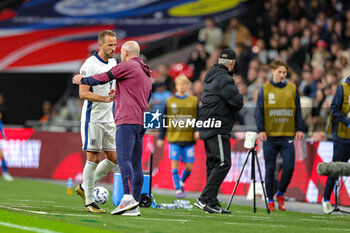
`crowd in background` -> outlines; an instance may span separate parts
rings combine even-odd
[[[234,80],[240,92],[244,97],[244,106],[235,124],[249,127],[250,129],[255,126],[254,114],[258,91],[271,77],[270,62],[275,59],[280,59],[288,63],[288,81],[296,85],[300,93],[305,133],[315,141],[326,140],[326,129],[330,103],[338,85],[350,75],[350,2],[343,0],[266,0],[255,2],[244,15],[232,18],[220,27],[216,25],[215,19],[209,18],[205,20],[205,26],[198,31],[198,39],[193,50],[189,52],[189,56],[184,58],[182,63],[166,64],[159,64],[153,72],[153,92],[150,102],[150,109],[163,109],[166,99],[174,94],[174,80],[179,74],[184,74],[191,79],[191,94],[196,96],[200,103],[206,72],[217,62],[221,49],[228,47],[234,49],[237,55],[237,59],[234,74]],[[40,120],[42,125],[54,125],[63,121],[80,121],[82,101],[74,95],[67,98],[66,103],[54,104],[48,101],[42,103],[43,116]],[[3,118],[6,122],[6,114],[2,108]]]
[[[204,28],[200,29],[195,49],[191,52],[187,61],[183,64],[179,64],[192,80],[192,94],[200,99],[206,71],[216,63],[221,49],[227,47],[234,49],[237,54],[237,63],[234,78],[236,84],[240,92],[244,97],[245,106],[240,113],[240,117],[235,124],[250,126],[255,125],[254,114],[256,100],[259,89],[271,79],[269,64],[273,59],[280,59],[288,63],[288,81],[294,83],[300,92],[303,118],[304,122],[304,132],[315,141],[326,140],[325,132],[331,101],[338,85],[350,75],[350,2],[337,0],[328,1],[316,0],[292,0],[288,1],[269,0],[261,1],[262,7],[254,13],[255,23],[243,24],[244,19],[236,18],[230,19],[228,26],[222,29],[215,26],[215,20],[210,18],[206,19]],[[154,108],[158,108],[165,103],[165,99],[173,92],[173,80],[178,72],[174,72],[173,65],[162,64],[158,66],[154,76],[153,93],[150,105]]]

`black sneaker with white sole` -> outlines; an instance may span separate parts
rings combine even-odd
[[[208,213],[222,213],[222,209],[218,206],[211,206],[208,204],[206,204],[203,209],[205,211]]]
[[[212,206],[208,204],[206,204],[204,208],[202,209],[208,213],[212,213],[227,214],[231,214],[231,212],[224,209],[219,205],[214,205]]]
[[[207,204],[203,202],[198,199],[197,200],[194,204],[194,205],[200,209],[202,209],[203,211],[203,209],[206,205]]]
[[[220,206],[219,207],[221,210],[221,214],[231,214],[231,212],[225,209]]]

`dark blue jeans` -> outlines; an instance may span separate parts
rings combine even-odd
[[[143,138],[145,133],[145,129],[140,125],[118,125],[116,133],[116,144],[117,160],[119,164],[123,183],[124,194],[130,194],[130,184],[131,186],[132,194],[135,200],[139,202],[141,197],[141,191],[143,183],[142,160],[142,149]]]
[[[268,137],[267,140],[263,144],[263,148],[265,163],[265,176],[266,190],[269,200],[272,200],[274,194],[273,192],[274,178],[276,166],[276,159],[279,152],[280,152],[283,159],[283,170],[281,180],[280,179],[279,191],[283,193],[285,192],[291,180],[293,174],[295,163],[295,154],[294,143],[293,138],[287,137]]]
[[[333,161],[347,162],[350,158],[350,144],[340,142],[336,140],[334,140],[333,147],[333,156],[332,161],[335,162]],[[332,192],[333,189],[335,185],[335,178],[330,176],[329,176],[327,180],[325,189],[323,197],[326,199],[330,200],[330,199]]]

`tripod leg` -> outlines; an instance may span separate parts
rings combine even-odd
[[[250,153],[251,155],[251,150],[250,150],[247,155],[246,159],[242,168],[238,179],[235,185],[234,189],[230,198],[227,204],[226,210],[230,210],[229,209],[230,206],[235,193],[240,180],[243,173],[245,167],[249,158]]]
[[[256,182],[255,171],[255,154],[253,151],[253,156],[251,158],[251,163],[252,161],[251,168],[251,176],[253,183],[253,210],[255,214],[256,212],[256,191],[255,186]]]
[[[260,165],[258,159],[256,150],[254,148],[254,152],[253,153],[255,154],[253,154],[256,159],[256,161],[257,165],[260,178],[261,182],[261,184],[263,191],[264,197],[267,213],[270,214],[270,209],[269,211],[267,200],[267,196],[265,188],[264,183],[261,172]]]

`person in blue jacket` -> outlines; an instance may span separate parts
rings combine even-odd
[[[270,212],[275,210],[274,200],[278,201],[279,209],[285,211],[286,209],[283,194],[285,193],[293,175],[295,160],[294,137],[300,141],[303,137],[302,128],[303,122],[301,114],[300,100],[298,91],[295,85],[286,81],[285,79],[287,75],[288,68],[285,62],[280,60],[275,60],[270,65],[272,71],[273,77],[271,81],[263,86],[260,90],[258,96],[255,114],[259,140],[263,141],[263,150],[265,162],[265,180]],[[283,170],[279,186],[277,193],[274,198],[273,188],[276,165],[276,159],[279,152],[283,159]]]
[[[339,86],[338,87],[332,101],[330,110],[331,114],[331,118],[330,127],[332,133],[333,143],[333,156],[332,161],[336,161],[347,162],[350,158],[350,75],[344,83]],[[323,209],[324,213],[329,213],[333,210],[330,204],[330,199],[335,183],[335,178],[330,176],[329,176],[327,180],[322,201]]]
[[[5,158],[4,159],[3,149],[2,151],[2,146],[0,143],[0,156],[2,172],[2,176],[5,181],[13,181],[13,177],[9,174]],[[3,124],[1,119],[2,117],[1,111],[0,113],[0,132],[2,136],[3,140],[6,140],[6,136],[5,136]]]

